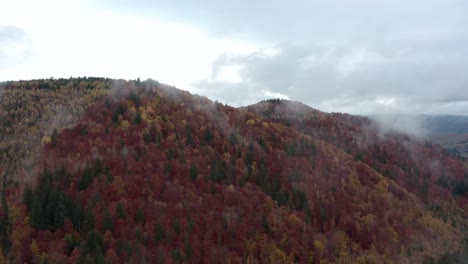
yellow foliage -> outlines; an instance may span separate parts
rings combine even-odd
[[[148,105],[143,111],[142,109],[142,119],[146,121],[152,120],[156,118],[154,117],[157,117],[157,115],[152,107],[152,106]]]
[[[387,185],[388,187],[388,183],[384,182],[386,181],[380,180],[376,186],[377,191],[382,194],[388,192]]]
[[[30,221],[30,216],[26,216],[26,218],[25,216],[22,223],[25,225],[29,225]]]
[[[307,260],[306,258],[307,263],[313,263],[314,255],[314,254],[313,250],[311,250],[307,252]]]
[[[117,195],[121,196],[125,194],[125,183],[122,177],[120,176],[115,176],[114,178],[113,185],[114,185],[116,189]]]
[[[166,140],[169,142],[175,142],[176,138],[176,134],[172,133],[169,135],[168,136]]]
[[[261,245],[265,243],[267,239],[266,235],[263,233],[257,232],[255,236],[255,241],[256,239],[257,244],[260,244]]]
[[[265,122],[262,123],[262,124],[265,129],[270,129],[270,126]]]
[[[293,259],[288,258],[287,254],[273,243],[269,243],[269,244],[263,247],[262,250],[263,255],[266,255],[269,263],[291,263]]]
[[[389,235],[392,240],[393,241],[397,241],[399,238],[398,234],[396,233],[394,229],[389,227],[387,231]]]
[[[356,263],[367,263],[371,264],[376,263],[388,263],[384,261],[383,261],[381,256],[378,253],[375,248],[375,246],[376,245],[372,244],[370,249],[367,251],[364,252],[366,253],[362,255],[357,258]]]
[[[375,216],[371,214],[368,214],[363,217],[361,217],[360,222],[364,224],[365,226],[369,226],[374,223],[375,219]]]
[[[94,127],[94,133],[101,133],[106,130],[105,129],[105,128],[103,124],[99,123]]]
[[[34,262],[37,263],[41,263],[41,259],[42,259],[40,250],[35,240],[33,240],[30,245],[30,249],[33,256]]]
[[[113,240],[112,232],[109,230],[107,230],[104,234],[103,239],[104,245],[105,247],[109,247],[111,244]]]
[[[247,121],[247,125],[255,125],[255,121],[251,119]]]
[[[289,238],[285,237],[280,241],[280,247],[282,248],[286,248],[288,244],[288,239]]]
[[[123,131],[127,131],[127,130],[130,125],[131,124],[127,121],[129,120],[124,120],[123,122],[122,120],[121,126]]]
[[[300,226],[302,225],[302,221],[294,214],[290,214],[287,218],[287,222],[293,226]]]
[[[323,252],[324,248],[324,246],[321,241],[317,240],[316,239],[313,243],[316,250],[316,251],[321,252]]]
[[[175,125],[169,120],[168,119],[167,124],[169,130],[174,130],[175,129]]]
[[[41,139],[41,143],[43,144],[47,144],[51,142],[52,141],[50,136],[45,136]]]

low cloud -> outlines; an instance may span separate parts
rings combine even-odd
[[[403,133],[419,137],[425,137],[429,133],[428,129],[425,125],[424,120],[422,116],[408,115],[388,113],[384,114],[378,114],[371,117],[375,121],[381,134],[381,137],[387,133],[392,133],[394,132]]]

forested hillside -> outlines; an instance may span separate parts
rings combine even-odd
[[[464,158],[468,158],[468,116],[464,115],[442,115],[438,116],[425,116],[423,120],[423,125],[427,128],[429,132],[427,137],[432,143],[439,144],[454,154],[459,155]]]
[[[440,147],[402,134],[389,134],[382,131],[368,119],[344,114],[327,114],[297,102],[273,100],[238,109],[149,80],[143,82],[92,78],[41,80],[3,83],[0,114],[1,182],[0,262],[25,263],[461,263],[467,259],[468,232],[468,164]]]

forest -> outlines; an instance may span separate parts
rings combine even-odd
[[[428,263],[466,263],[468,259],[468,161],[429,141],[396,132],[383,131],[369,118],[340,113],[325,113],[298,102],[277,99],[267,100],[246,107],[236,108],[151,80],[117,80],[104,78],[85,77],[6,82],[0,84],[0,200],[0,263]]]

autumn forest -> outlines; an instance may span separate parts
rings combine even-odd
[[[369,118],[339,113],[325,113],[298,102],[277,99],[267,100],[246,107],[236,108],[151,80],[119,80],[89,77],[6,82],[0,84],[0,263],[428,263],[466,263],[468,259],[468,161],[424,139],[382,129]]]

